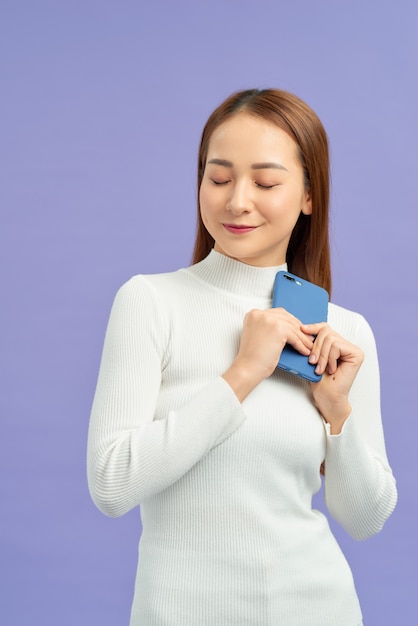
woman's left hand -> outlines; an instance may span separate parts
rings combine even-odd
[[[325,323],[302,325],[302,329],[306,334],[316,336],[309,360],[311,364],[316,364],[315,372],[322,375],[322,379],[317,383],[311,383],[311,388],[315,404],[323,417],[330,425],[332,434],[337,434],[341,431],[343,424],[351,412],[351,406],[348,399],[349,392],[356,376],[364,359],[364,354],[361,349],[343,338]]]

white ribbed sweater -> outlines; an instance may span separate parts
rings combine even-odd
[[[121,288],[112,307],[91,418],[88,447],[88,480],[95,505],[109,516],[119,516],[140,504],[143,528],[130,626],[357,626],[362,618],[350,570],[322,514],[311,507],[312,495],[321,488],[320,463],[326,458],[325,497],[330,512],[354,538],[363,539],[379,531],[396,504],[396,487],[386,456],[380,413],[378,366],[373,334],[362,316],[330,304],[328,323],[338,332],[361,347],[367,355],[350,394],[353,410],[340,435],[332,437],[311,401],[307,382],[279,370],[257,387],[241,405],[221,375],[236,357],[244,314],[252,308],[270,308],[274,277],[279,268],[255,268],[212,251],[201,263],[174,273],[134,277]]]

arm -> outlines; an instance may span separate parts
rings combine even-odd
[[[348,413],[340,415],[333,424],[332,416],[320,409],[326,421],[327,447],[325,466],[325,500],[330,513],[355,539],[364,539],[379,532],[395,507],[397,496],[395,481],[387,460],[380,410],[380,389],[378,359],[373,334],[366,321],[361,316],[357,316],[357,326],[352,340],[359,347],[364,359],[353,380],[347,399]],[[326,371],[323,379],[325,383],[333,381]]]
[[[238,354],[228,370],[224,372],[223,377],[233,390],[240,402],[244,400],[260,382],[271,375],[275,370],[284,346],[287,342],[302,354],[308,356],[313,346],[312,337],[302,331],[299,320],[281,307],[264,310],[253,309],[245,316]]]
[[[121,288],[115,299],[108,325],[97,386],[91,413],[88,441],[88,482],[91,495],[97,507],[109,516],[119,516],[136,506],[144,499],[168,487],[180,478],[212,448],[233,433],[246,418],[241,406],[228,384],[220,377],[201,390],[189,403],[177,410],[173,410],[163,419],[154,420],[163,369],[166,364],[170,338],[170,321],[152,286],[143,277],[135,277]]]

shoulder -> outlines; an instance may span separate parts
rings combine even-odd
[[[328,306],[328,319],[330,323],[335,322],[341,324],[357,325],[366,319],[359,313],[346,308],[336,304],[331,301]]]
[[[196,282],[188,268],[182,268],[172,272],[153,274],[137,274],[128,279],[118,290],[114,299],[113,310],[123,311],[125,315],[131,313],[136,316],[141,315],[155,316],[155,321],[167,321],[168,312],[182,306],[185,293],[189,291],[192,285]]]
[[[117,298],[126,298],[130,300],[142,299],[150,299],[156,301],[162,300],[165,301],[169,295],[170,300],[183,289],[189,287],[191,275],[188,268],[183,268],[170,272],[154,274],[138,274],[133,276],[120,287],[117,293]]]
[[[329,303],[328,312],[328,322],[331,327],[341,335],[353,343],[357,344],[365,350],[374,349],[375,343],[373,332],[368,322],[363,315],[333,303]]]

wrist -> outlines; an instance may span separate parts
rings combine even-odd
[[[344,404],[340,404],[340,403],[321,408],[322,407],[318,407],[324,420],[329,424],[330,432],[331,435],[337,435],[341,433],[343,426],[345,422],[351,414],[352,410],[350,403],[346,402]]]
[[[260,374],[256,373],[252,367],[241,360],[236,359],[231,366],[222,376],[229,385],[237,397],[241,403],[251,392],[265,377]]]

